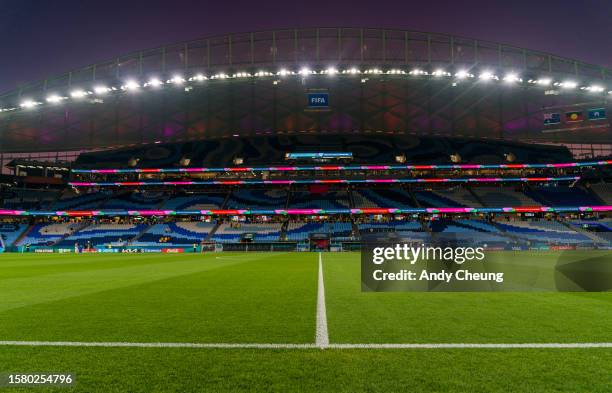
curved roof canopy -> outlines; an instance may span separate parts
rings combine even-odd
[[[205,38],[132,53],[30,84],[0,96],[0,152],[62,151],[208,139],[271,135],[371,133],[430,135],[563,143],[610,143],[612,135],[609,118],[612,89],[612,70],[549,54],[497,43],[441,34],[387,29],[353,28],[305,28],[243,33]],[[311,98],[325,101],[323,107],[311,105]]]
[[[246,70],[256,70],[262,67],[290,67],[319,66],[324,67],[337,65],[390,67],[405,66],[422,66],[491,67],[531,73],[536,76],[565,74],[587,79],[609,80],[612,76],[612,70],[572,59],[504,44],[443,34],[402,30],[373,28],[331,28],[327,27],[277,30],[231,34],[199,39],[131,53],[29,84],[0,96],[0,103],[43,91],[87,84],[97,81],[118,80],[180,71],[227,72]]]

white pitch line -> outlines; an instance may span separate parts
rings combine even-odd
[[[315,344],[260,343],[189,343],[167,342],[84,342],[62,341],[0,341],[0,346],[23,346],[42,347],[46,346],[57,347],[130,347],[153,348],[196,348],[249,349],[301,349],[316,348]]]
[[[492,348],[493,349],[536,348],[612,348],[612,343],[601,343],[421,343],[386,343],[376,344],[330,344],[328,348],[339,349],[352,349],[367,348],[382,349],[467,349],[471,348],[482,349]]]
[[[325,298],[325,294],[321,252],[319,252],[318,281],[317,310],[316,308],[316,332],[315,343],[318,348],[325,348],[329,346],[329,339],[327,321]]]
[[[362,349],[569,349],[592,348],[612,348],[612,342],[586,343],[401,343],[339,344],[329,344],[323,348],[317,344],[308,343],[304,344],[272,343],[195,343],[149,342],[83,342],[61,341],[0,341],[0,346],[56,347],[110,347],[157,348],[190,348],[213,349],[281,349]]]

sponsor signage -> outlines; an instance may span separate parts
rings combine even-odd
[[[297,159],[324,159],[347,158],[353,158],[352,152],[292,152],[290,153],[286,153],[286,159],[296,160]]]
[[[163,248],[162,247],[161,252],[166,253],[183,253],[184,251],[184,249],[182,248]]]
[[[309,108],[320,109],[329,108],[329,93],[325,92],[312,92],[307,94],[308,106]]]

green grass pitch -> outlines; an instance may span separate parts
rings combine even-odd
[[[93,254],[0,254],[0,341],[162,342],[183,343],[314,343],[316,324],[318,253],[213,253],[212,254]],[[72,388],[30,388],[35,392],[58,391],[101,392],[282,391],[352,392],[397,391],[452,392],[493,391],[612,392],[612,348],[566,349],[301,349],[44,347],[0,346],[0,372],[74,372],[78,383]],[[361,293],[359,253],[323,253],[323,261],[328,328],[330,343],[567,343],[612,342],[612,293]],[[555,257],[554,253],[520,253],[507,255],[521,261]],[[11,393],[28,389],[0,388]]]

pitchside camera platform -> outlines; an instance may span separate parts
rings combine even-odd
[[[612,269],[607,251],[593,250],[577,259],[575,253],[562,253],[555,261],[543,255],[542,259],[527,263],[520,258],[521,247],[510,244],[506,248],[489,248],[486,244],[475,239],[460,238],[453,234],[438,233],[415,238],[390,236],[386,238],[374,235],[362,237],[361,270],[362,292],[418,291],[427,292],[478,292],[501,291],[516,292],[543,291],[595,292],[612,290]]]

